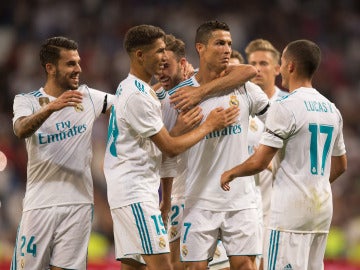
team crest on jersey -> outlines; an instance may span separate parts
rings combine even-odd
[[[41,107],[42,107],[48,104],[50,101],[48,97],[39,97],[39,103]]]
[[[236,96],[237,95],[231,95],[230,98],[229,105],[232,106],[237,106],[238,108],[239,104],[239,101]]]
[[[21,258],[20,263],[21,270],[22,269],[26,268],[25,267],[25,262],[24,258]]]
[[[159,247],[160,249],[164,249],[166,246],[166,241],[164,237],[160,237],[159,240]]]
[[[216,249],[214,253],[214,258],[219,258],[221,256],[221,252],[217,246]]]
[[[150,93],[151,95],[154,99],[158,100],[158,98],[154,90],[152,89],[150,89]]]
[[[84,109],[83,105],[80,103],[78,104],[74,107],[74,108],[76,112],[82,112]]]
[[[251,131],[256,132],[258,130],[258,126],[255,120],[256,119],[251,118],[250,121],[249,127]]]
[[[183,245],[181,250],[183,258],[184,257],[186,257],[188,253],[188,250],[186,246],[187,245]]]
[[[175,227],[171,227],[170,230],[169,235],[170,233],[170,238],[172,239],[176,237],[178,233],[177,229]]]

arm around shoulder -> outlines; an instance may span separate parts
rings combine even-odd
[[[258,71],[254,66],[241,64],[242,65],[232,65],[228,67],[225,71],[224,75],[206,84],[202,85],[199,89],[202,93],[202,97],[208,96],[214,94],[220,93],[227,90],[233,89],[242,85],[248,81],[252,78],[257,75]]]

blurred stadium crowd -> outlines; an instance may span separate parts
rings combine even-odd
[[[44,84],[45,75],[39,63],[38,54],[41,42],[50,36],[63,35],[78,41],[82,68],[81,82],[90,86],[114,94],[117,84],[128,74],[128,58],[122,46],[124,34],[129,27],[143,23],[156,25],[184,40],[187,45],[187,56],[196,68],[197,62],[194,46],[194,38],[197,25],[209,19],[216,19],[227,22],[231,28],[234,48],[242,52],[249,41],[256,38],[268,39],[281,51],[288,42],[297,39],[305,38],[313,40],[321,47],[323,55],[322,65],[314,81],[314,86],[337,104],[344,118],[344,132],[349,164],[348,171],[333,184],[334,214],[326,257],[330,259],[343,259],[360,262],[360,78],[360,0],[254,0],[250,1],[224,0],[193,1],[189,0],[79,0],[75,1],[67,0],[58,1],[42,0],[16,0],[0,2],[0,172],[0,262],[11,258],[18,223],[21,216],[22,204],[26,181],[26,165],[27,159],[24,141],[16,138],[12,130],[12,102],[15,94],[36,90]],[[106,196],[106,185],[102,170],[102,163],[107,131],[107,119],[103,116],[95,125],[93,137],[94,145],[93,174],[95,190],[95,216],[93,226],[93,236],[90,243],[89,256],[90,260],[107,257],[112,257],[113,245],[112,223]]]

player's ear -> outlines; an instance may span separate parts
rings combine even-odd
[[[51,76],[55,75],[56,71],[56,66],[54,64],[50,63],[46,63],[45,65],[45,69],[48,75],[53,75]]]
[[[196,50],[200,55],[200,53],[205,47],[205,45],[201,43],[196,43],[195,46]]]
[[[143,63],[144,59],[144,55],[142,50],[139,49],[135,51],[135,56],[138,61],[142,63]]]
[[[277,66],[276,64],[274,68],[275,72],[275,74],[277,77],[280,73],[280,66],[278,63]]]
[[[294,61],[289,61],[288,67],[288,71],[291,73],[293,73],[295,69],[296,65]]]

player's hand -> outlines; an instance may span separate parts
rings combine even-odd
[[[225,109],[224,109],[220,107],[212,110],[208,116],[205,122],[205,123],[209,124],[213,132],[215,130],[220,130],[236,122],[239,115],[240,109],[236,106],[230,106],[229,108]]]
[[[221,176],[220,184],[221,188],[225,191],[229,191],[230,190],[230,186],[229,183],[235,178],[232,175],[231,171],[229,170],[230,171],[225,171]]]
[[[187,110],[198,104],[202,99],[202,95],[201,91],[198,90],[198,87],[186,86],[185,87],[179,88],[174,94],[170,96],[170,99],[171,103],[175,104],[175,109],[183,110]]]
[[[183,111],[178,115],[175,126],[174,127],[170,132],[172,136],[178,136],[185,133],[190,131],[197,126],[198,126],[203,118],[202,110],[201,107],[197,106],[187,111]]]
[[[192,64],[187,61],[186,62],[184,66],[183,75],[183,79],[185,80],[189,78],[194,75],[194,69],[192,65]]]
[[[63,93],[56,99],[48,104],[49,109],[53,111],[57,111],[63,109],[64,107],[68,107],[70,106],[75,107],[82,102],[82,93],[76,90],[68,90]]]

